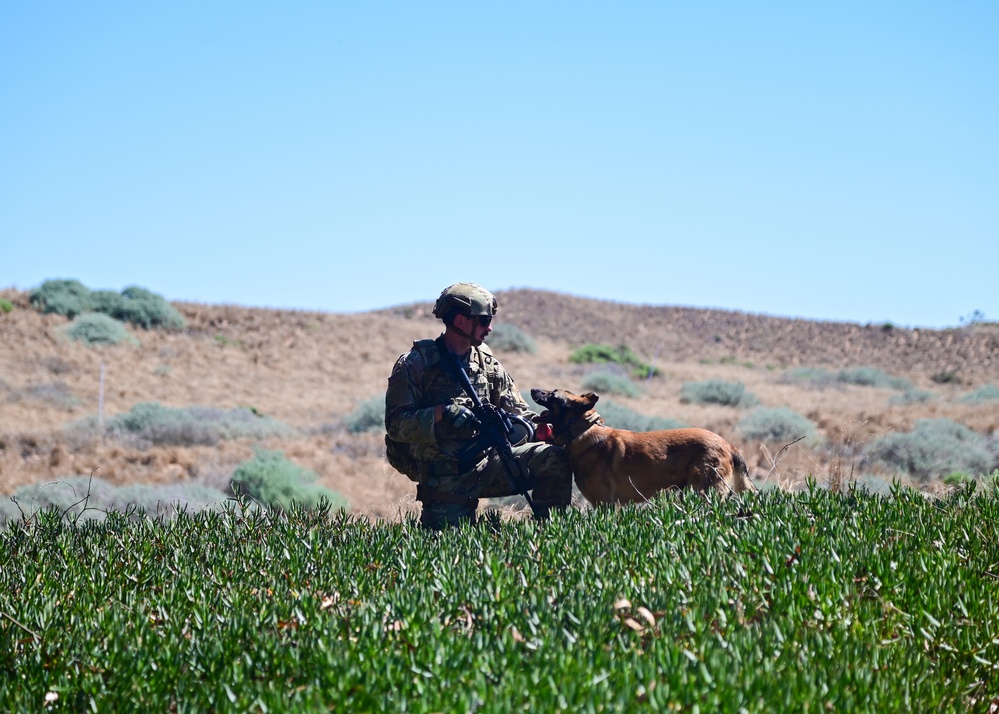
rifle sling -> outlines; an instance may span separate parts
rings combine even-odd
[[[450,376],[458,382],[477,406],[481,400],[471,387],[467,374],[465,375],[466,379],[462,379],[460,373],[463,371],[458,361],[458,357],[449,350],[447,348],[444,342],[444,336],[440,335],[435,341],[440,357],[444,364],[446,370]]]

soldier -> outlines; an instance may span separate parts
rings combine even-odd
[[[446,288],[437,300],[432,314],[444,322],[445,331],[437,340],[427,339],[414,342],[412,349],[397,360],[387,384],[385,421],[390,455],[393,440],[407,446],[414,466],[406,471],[418,483],[417,498],[422,504],[421,526],[436,529],[465,521],[474,522],[479,498],[505,496],[519,493],[494,448],[479,449],[476,442],[480,424],[472,409],[473,401],[445,364],[445,349],[458,358],[481,402],[494,405],[517,417],[524,428],[524,441],[512,447],[513,456],[530,471],[524,486],[532,492],[536,515],[545,518],[552,508],[565,508],[571,500],[571,472],[565,452],[553,444],[529,440],[535,437],[529,423],[538,415],[527,406],[515,384],[484,342],[491,330],[491,322],[498,308],[495,296],[474,283],[457,283]]]

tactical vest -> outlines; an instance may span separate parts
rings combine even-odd
[[[424,369],[420,379],[422,394],[417,409],[454,401],[467,407],[472,407],[472,401],[461,386],[450,375],[443,365],[441,356],[434,338],[414,342],[411,352],[419,353]],[[473,388],[482,401],[498,405],[504,381],[501,368],[486,344],[472,348],[466,370]],[[415,482],[420,482],[419,464],[421,460],[448,460],[448,455],[442,452],[421,455],[423,459],[414,454],[412,444],[395,440],[385,434],[386,458],[391,466]]]

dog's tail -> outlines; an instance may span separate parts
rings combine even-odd
[[[737,450],[733,448],[732,453],[733,475],[735,482],[733,485],[735,491],[739,492],[751,490],[755,489],[749,477],[749,471],[747,463],[741,453]]]

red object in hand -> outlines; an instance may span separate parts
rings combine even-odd
[[[549,441],[553,438],[553,433],[550,425],[546,423],[540,423],[535,425],[535,437],[537,441]]]

